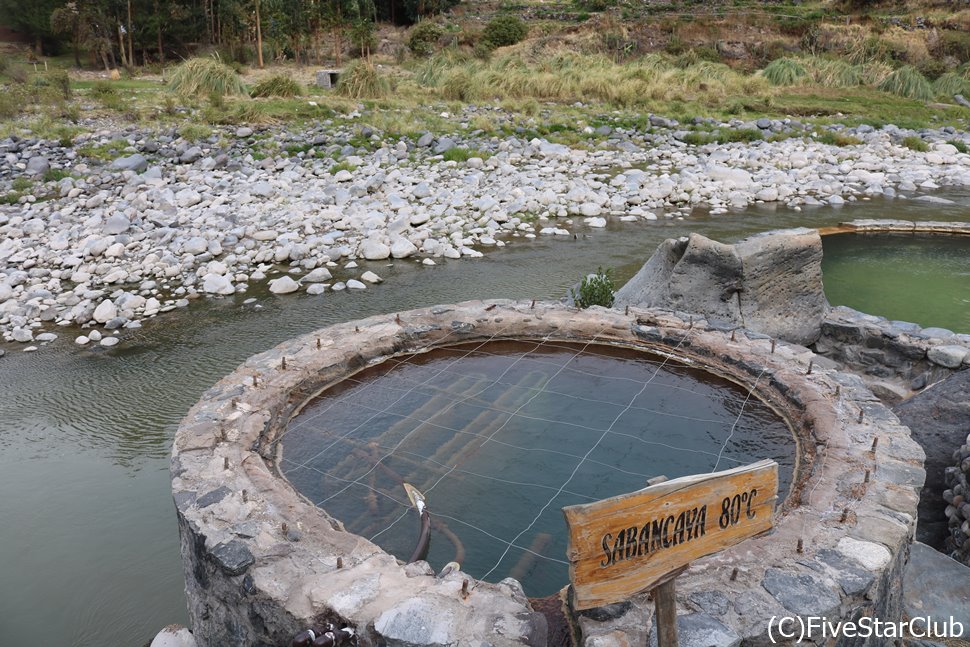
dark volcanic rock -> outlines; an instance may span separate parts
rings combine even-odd
[[[908,400],[897,405],[894,410],[902,422],[911,429],[913,438],[921,445],[926,453],[926,480],[921,492],[916,538],[935,548],[941,548],[947,532],[947,521],[944,515],[946,503],[943,499],[943,492],[946,488],[945,479],[945,469],[953,465],[953,452],[964,443],[970,428],[970,400],[967,396],[970,391],[970,370],[963,370],[953,374]]]

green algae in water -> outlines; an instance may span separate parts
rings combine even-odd
[[[841,234],[823,237],[823,277],[826,296],[832,305],[844,305],[869,314],[884,316],[889,319],[913,322],[925,327],[943,327],[957,332],[970,333],[970,236],[886,234]]]
[[[769,457],[779,462],[779,495],[787,496],[796,460],[796,446],[789,427],[768,407],[739,386],[708,373],[638,351],[607,346],[524,342],[491,342],[485,346],[466,345],[388,361],[353,376],[314,399],[291,423],[284,437],[282,471],[298,491],[345,523],[349,531],[368,538],[403,560],[409,557],[417,536],[418,515],[409,507],[402,484],[408,481],[425,494],[433,521],[429,563],[437,570],[454,559],[472,576],[495,581],[513,575],[531,596],[549,595],[568,583],[566,528],[560,508],[642,489],[651,477],[663,474],[669,478],[727,469]]]

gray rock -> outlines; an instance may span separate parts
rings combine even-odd
[[[760,129],[765,130],[770,129],[772,124],[770,119],[766,118],[759,118],[756,122],[756,126]]]
[[[290,277],[285,275],[269,282],[269,291],[275,294],[285,294],[295,292],[299,289],[299,284]]]
[[[454,612],[444,604],[437,605],[427,598],[409,598],[381,614],[374,623],[374,629],[386,640],[388,647],[445,647],[454,643],[458,637],[455,633],[456,627]]]
[[[116,159],[111,163],[110,167],[115,170],[122,171],[130,170],[139,173],[147,169],[149,162],[141,153],[136,153],[129,156],[123,157]]]
[[[105,336],[100,342],[100,346],[105,347],[112,347],[118,344],[120,340],[116,337],[112,336]]]
[[[183,245],[181,252],[196,255],[206,253],[208,250],[208,242],[204,237],[199,236],[188,239]]]
[[[194,637],[187,628],[173,625],[164,629],[157,634],[148,647],[197,647],[197,643]]]
[[[118,309],[112,301],[108,300],[103,300],[95,309],[93,315],[93,319],[99,323],[103,324],[116,317],[118,313]]]
[[[828,305],[822,289],[821,270],[822,247],[820,237],[815,230],[798,229],[775,234],[753,236],[734,245],[721,244],[698,234],[692,234],[686,239],[667,239],[635,276],[616,293],[616,306],[654,306],[694,313],[728,322],[806,346],[817,340]]]
[[[105,223],[103,230],[105,234],[114,235],[123,233],[130,228],[131,224],[127,217],[124,214],[116,213],[109,217]]]
[[[370,240],[365,240],[360,247],[360,253],[366,260],[380,260],[387,259],[391,254],[391,249],[386,245],[378,241]]]
[[[179,161],[182,163],[192,163],[202,158],[204,154],[202,150],[197,146],[193,146],[188,149],[180,156]]]
[[[927,358],[934,363],[944,367],[954,369],[960,367],[964,360],[968,354],[968,349],[962,346],[956,345],[943,345],[941,346],[935,346],[927,350]]]
[[[234,293],[235,289],[229,277],[223,275],[212,273],[208,273],[203,278],[202,290],[206,293],[210,294],[229,295]]]
[[[708,614],[715,616],[722,616],[728,612],[730,603],[727,597],[722,593],[718,591],[709,591],[707,592],[697,592],[690,594],[689,599],[701,609]]]
[[[771,568],[766,571],[762,585],[783,607],[799,615],[825,616],[836,617],[841,599],[820,579],[804,573],[800,574],[786,572],[778,569]]]
[[[434,141],[434,136],[430,133],[425,133],[417,140],[416,144],[418,147],[425,148],[429,147]]]
[[[246,545],[240,540],[233,539],[227,542],[221,543],[217,545],[212,549],[211,554],[212,558],[225,573],[231,576],[239,575],[246,571],[255,561],[254,556]]]
[[[34,156],[29,159],[26,165],[25,174],[37,176],[46,174],[51,169],[50,164],[47,158],[42,156]]]
[[[970,390],[970,369],[954,373],[906,401],[895,406],[894,411],[902,423],[910,428],[913,439],[922,446],[926,454],[925,464],[926,478],[920,493],[916,539],[936,548],[941,548],[948,533],[947,520],[944,514],[946,504],[942,497],[946,487],[945,470],[953,464],[953,452],[965,442],[970,421],[970,400],[966,397]]]
[[[903,574],[903,603],[905,614],[910,617],[929,616],[938,621],[945,621],[951,617],[956,621],[963,623],[965,632],[970,624],[970,568],[967,567],[924,544],[916,542],[911,546],[909,559]]]
[[[248,127],[239,127],[235,132],[235,136],[239,138],[247,138],[253,135],[254,131]]]
[[[435,154],[441,154],[451,149],[456,147],[456,142],[452,139],[448,137],[443,137],[438,140],[433,149]]]
[[[679,641],[682,647],[738,647],[741,643],[741,636],[732,629],[713,617],[702,613],[694,613],[677,616],[677,625]],[[652,629],[649,638],[649,645],[656,647],[658,643],[656,630]]]

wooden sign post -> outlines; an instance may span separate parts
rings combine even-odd
[[[569,533],[568,557],[577,611],[622,601],[637,593],[653,589],[657,613],[657,630],[660,647],[677,646],[676,611],[674,579],[695,559],[720,551],[771,529],[778,486],[777,462],[766,460],[716,473],[689,476],[663,482],[635,492],[592,503],[563,508]]]

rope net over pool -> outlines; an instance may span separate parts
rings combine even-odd
[[[355,374],[311,400],[291,422],[285,434],[282,472],[301,493],[344,523],[348,530],[368,538],[404,560],[414,547],[418,517],[402,486],[407,481],[424,493],[433,518],[429,562],[437,569],[454,560],[477,579],[496,580],[511,576],[521,580],[530,596],[549,595],[568,582],[567,541],[561,508],[644,488],[650,478],[712,472],[772,457],[780,465],[780,492],[787,492],[796,460],[794,437],[784,422],[749,390],[666,357],[604,344],[493,340],[389,359]]]

